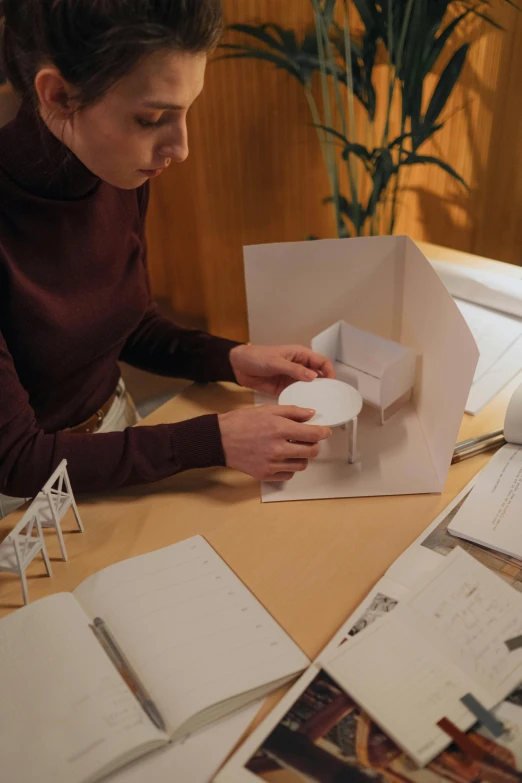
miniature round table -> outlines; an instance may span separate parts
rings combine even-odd
[[[319,378],[310,382],[298,382],[290,385],[279,396],[279,405],[292,405],[304,408],[314,409],[316,412],[314,416],[307,424],[327,426],[334,428],[340,426],[345,429],[349,423],[351,428],[349,462],[354,464],[356,457],[358,416],[362,408],[363,400],[360,394],[356,389],[345,382],[333,379]]]

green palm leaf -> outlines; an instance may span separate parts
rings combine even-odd
[[[273,30],[278,36],[285,51],[289,53],[296,53],[299,49],[295,32],[293,30],[287,29],[275,23],[268,23],[261,26],[264,31]]]
[[[436,165],[467,189],[467,183],[450,164],[438,157],[420,154],[419,150],[444,124],[441,118],[465,65],[469,44],[459,45],[439,77],[423,114],[426,80],[437,62],[448,50],[465,20],[472,14],[482,22],[502,29],[492,15],[493,5],[501,0],[352,0],[364,27],[363,33],[352,37],[348,20],[348,0],[343,0],[344,26],[336,21],[337,0],[308,0],[314,11],[316,26],[300,37],[292,30],[275,23],[232,25],[227,29],[246,37],[241,44],[222,44],[224,54],[216,59],[255,59],[267,62],[297,79],[304,89],[330,178],[331,196],[323,203],[334,203],[338,236],[348,236],[353,226],[356,235],[378,232],[382,216],[390,214],[389,224],[385,228],[393,233],[400,203],[398,196],[403,185],[401,175],[402,166]],[[353,109],[353,96],[364,106],[369,122],[367,144],[359,143]],[[382,97],[376,93],[373,76],[384,48],[388,56],[388,86]],[[386,127],[382,139],[376,137],[375,120],[378,98],[388,102]],[[347,162],[351,198],[347,199],[339,190],[338,166],[343,159]],[[401,122],[395,138],[389,141],[389,118],[398,102]],[[361,203],[355,171],[366,177],[370,185],[367,204]],[[312,85],[312,76],[320,72],[323,99],[322,116]],[[331,113],[331,95],[335,96],[338,113]],[[349,117],[345,110],[345,90],[352,113]],[[520,10],[516,0],[504,0],[511,7]],[[379,207],[387,201],[391,208],[384,213]]]
[[[419,164],[426,165],[436,165],[441,168],[462,184],[467,190],[469,187],[465,181],[449,164],[442,160],[432,156],[409,154],[403,163],[403,165],[415,165]]]
[[[299,68],[287,59],[265,50],[257,49],[244,49],[231,44],[223,44],[222,48],[235,49],[242,49],[233,53],[221,55],[214,60],[239,59],[254,59],[261,60],[272,63],[277,69],[285,70],[297,79],[301,84],[305,84],[306,80]]]
[[[263,43],[272,48],[280,51],[286,53],[288,50],[284,43],[268,32],[270,25],[262,25],[256,26],[245,24],[230,24],[227,29],[231,31],[242,33]],[[222,45],[227,47],[227,44]]]
[[[424,122],[428,127],[434,125],[444,108],[453,90],[460,75],[465,62],[469,48],[469,44],[464,44],[455,53],[442,73],[433,94],[424,118]]]

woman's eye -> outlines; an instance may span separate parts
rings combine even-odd
[[[155,121],[146,120],[142,118],[141,118],[136,117],[136,121],[139,126],[143,128],[152,128],[156,127],[160,124],[161,120]]]

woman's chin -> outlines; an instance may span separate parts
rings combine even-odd
[[[106,175],[98,174],[103,181],[117,188],[124,190],[129,190],[138,188],[148,181],[149,177],[144,173],[139,171],[135,171],[125,175],[118,175],[106,173]]]

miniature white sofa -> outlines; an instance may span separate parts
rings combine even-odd
[[[385,411],[396,403],[398,407],[408,401],[415,381],[416,357],[413,349],[356,328],[344,321],[339,321],[314,338],[311,344],[313,350],[333,360],[337,378],[355,387],[359,392],[365,402],[379,409],[382,425],[385,420]]]

